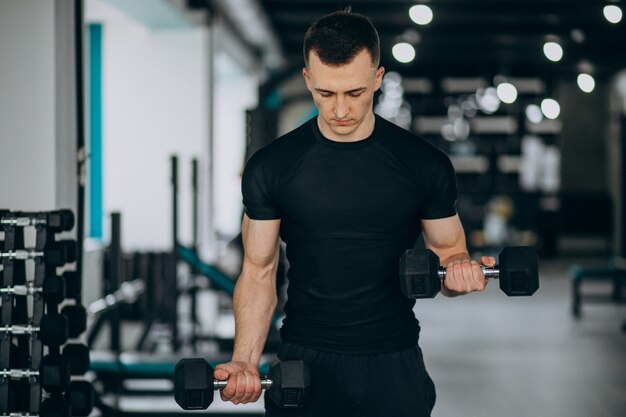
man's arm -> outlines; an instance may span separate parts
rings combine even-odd
[[[446,276],[441,292],[446,296],[450,297],[477,291],[483,291],[487,283],[479,263],[473,260],[469,256],[466,244],[465,232],[458,216],[458,214],[447,218],[421,221],[426,247],[438,255],[441,265],[446,267]],[[483,257],[481,261],[485,266],[495,266],[495,258],[489,257]]]
[[[263,347],[267,337],[272,316],[277,303],[276,288],[276,273],[278,264],[280,220],[253,220],[244,214],[242,229],[244,249],[243,267],[235,288],[234,299],[234,311],[236,328],[233,355],[230,363],[216,366],[214,377],[221,380],[229,379],[229,385],[221,392],[222,400],[231,401],[235,404],[256,401],[260,395],[261,391],[258,367]]]

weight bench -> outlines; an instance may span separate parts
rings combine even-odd
[[[609,281],[613,283],[613,291],[611,295],[611,300],[617,302],[624,299],[623,288],[626,284],[626,259],[615,257],[610,260],[608,265],[604,267],[583,267],[579,265],[573,265],[570,270],[572,282],[572,313],[576,318],[580,318],[581,314],[581,307],[582,299],[581,289],[583,281]]]

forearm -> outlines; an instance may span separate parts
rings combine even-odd
[[[239,278],[235,289],[234,298],[235,332],[234,352],[232,360],[258,364],[268,333],[271,320],[276,306],[277,300],[275,285],[275,279],[257,274],[253,275],[243,272]],[[264,273],[269,274],[276,271],[269,270]]]

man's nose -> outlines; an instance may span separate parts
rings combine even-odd
[[[336,100],[335,99],[334,112],[335,116],[339,119],[341,119],[348,115],[348,107],[347,103],[345,99],[342,95],[338,94]]]

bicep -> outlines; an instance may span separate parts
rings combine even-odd
[[[244,270],[250,268],[274,268],[278,261],[280,219],[270,220],[253,220],[244,214],[242,229],[242,233],[244,249]]]
[[[466,245],[465,234],[458,214],[450,217],[439,219],[423,219],[421,221],[425,243],[427,248],[432,250],[439,255],[442,260],[452,255],[463,252],[467,252],[467,247]]]

